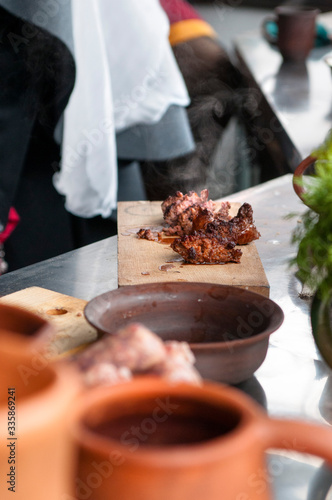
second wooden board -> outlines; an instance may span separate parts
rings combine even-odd
[[[240,247],[243,253],[240,264],[233,263],[210,265],[197,265],[185,264],[175,260],[180,256],[172,250],[168,244],[138,239],[136,233],[140,228],[157,227],[162,227],[163,221],[160,202],[137,201],[133,202],[119,202],[118,207],[118,286],[132,285],[155,282],[184,281],[215,283],[236,286],[254,291],[269,297],[269,286],[264,269],[254,242]],[[235,214],[240,204],[232,204],[231,213]]]
[[[0,298],[0,304],[5,304],[20,307],[40,316],[51,323],[54,328],[54,338],[50,339],[49,352],[54,356],[71,350],[91,342],[97,339],[97,332],[86,320],[84,316],[84,308],[87,302],[81,299],[79,299],[46,289],[38,287],[30,287],[5,296]]]

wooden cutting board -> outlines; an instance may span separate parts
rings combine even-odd
[[[81,299],[76,298],[46,289],[38,287],[30,287],[0,298],[0,303],[17,306],[39,315],[50,322],[54,327],[55,331],[55,335],[51,342],[51,347],[50,352],[56,354],[60,354],[71,351],[76,348],[96,340],[97,336],[97,331],[86,321],[83,311],[87,302]]]
[[[236,286],[254,291],[268,297],[269,293],[269,284],[264,269],[254,242],[240,247],[243,253],[240,263],[229,263],[221,265],[193,265],[170,261],[179,257],[167,244],[138,239],[136,233],[140,228],[157,227],[162,225],[163,221],[161,209],[161,202],[137,201],[133,202],[118,202],[118,286],[133,285],[145,283],[175,281],[206,282]],[[232,206],[231,213],[235,215],[240,205],[235,202]]]

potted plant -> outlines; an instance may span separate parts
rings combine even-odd
[[[332,316],[331,312],[332,302],[332,130],[331,128],[324,143],[299,165],[294,174],[294,188],[302,200],[309,208],[302,217],[302,222],[293,233],[292,241],[298,245],[297,255],[293,261],[298,267],[298,278],[313,291],[314,295],[311,307],[311,320],[313,335],[317,346],[322,356],[331,368],[332,366]],[[315,172],[310,178],[310,182],[305,181],[302,175],[308,166],[314,164]]]

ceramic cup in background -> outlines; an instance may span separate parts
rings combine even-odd
[[[100,388],[84,395],[73,415],[72,433],[79,451],[76,484],[81,487],[76,493],[78,499],[83,490],[90,500],[104,500],[110,498],[125,500],[140,498],[147,500],[200,500],[204,498],[211,500],[271,500],[264,453],[267,448],[285,448],[318,455],[332,462],[332,432],[330,428],[297,421],[270,419],[259,406],[237,389],[214,383],[205,383],[202,387],[185,384],[172,385],[157,379],[144,378],[109,388]]]
[[[282,56],[285,61],[291,61],[302,62],[306,60],[314,45],[316,30],[316,19],[320,10],[314,7],[288,6],[280,6],[275,9],[275,16],[265,18],[262,27],[264,36],[271,42],[276,43]],[[277,39],[272,38],[267,29],[267,23],[275,20],[278,27],[278,32]]]
[[[6,344],[2,342],[0,349],[0,385],[1,389],[0,400],[0,496],[2,500],[12,499],[19,500],[62,500],[64,492],[71,494],[73,479],[74,447],[69,435],[68,420],[80,388],[76,372],[63,363],[51,364],[37,353],[33,354],[23,345]]]

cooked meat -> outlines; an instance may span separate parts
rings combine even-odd
[[[208,200],[208,190],[202,190],[200,196],[196,193],[194,191],[190,191],[188,194],[184,194],[178,191],[175,196],[169,197],[163,202],[161,206],[163,214],[164,219],[169,226],[172,227],[179,225],[179,221],[178,221],[180,214],[181,214],[194,205],[197,205],[207,209],[213,211],[215,207],[215,203],[211,200]]]
[[[253,213],[251,205],[244,203],[240,208],[236,216],[229,220],[219,213],[212,214],[208,211],[201,208],[197,211],[196,218],[193,219],[192,225],[193,231],[201,231],[205,233],[207,237],[218,237],[232,241],[236,244],[240,245],[248,243],[260,237],[260,234],[257,230],[253,222]]]
[[[213,236],[219,236],[240,245],[248,243],[260,237],[260,233],[257,230],[253,222],[253,213],[252,208],[248,203],[244,203],[240,208],[237,215],[231,219],[229,214],[230,206],[230,202],[223,202],[218,212],[214,212],[214,203],[208,200],[208,190],[203,190],[200,197],[195,192],[191,192],[185,195],[178,191],[175,196],[168,198],[162,205],[165,220],[171,226],[164,231],[169,235],[174,234],[180,236],[193,234],[195,232],[204,231],[208,237]],[[155,239],[152,235],[140,236],[148,239]],[[139,232],[144,234],[144,229]]]
[[[239,262],[242,254],[241,250],[234,248],[235,244],[234,242],[220,237],[219,236],[207,235],[203,232],[199,231],[190,235],[186,235],[176,239],[171,243],[171,248],[182,256],[187,263],[196,264],[202,264],[206,263],[217,264],[228,262]]]
[[[185,234],[188,234],[200,231],[205,231],[209,223],[214,223],[215,219],[214,213],[206,209],[199,207],[194,218],[192,222],[192,231],[189,232]]]
[[[222,202],[220,209],[215,213],[215,204],[212,200],[208,200],[208,189],[201,191],[200,196],[191,190],[188,194],[184,194],[179,191],[165,200],[162,204],[162,209],[164,218],[169,227],[164,229],[164,234],[180,236],[171,243],[171,248],[182,256],[185,262],[193,264],[239,262],[242,254],[239,249],[234,249],[234,245],[243,245],[259,238],[260,234],[253,222],[253,211],[250,204],[244,203],[240,208],[236,216],[231,218],[229,211],[231,207],[229,202]],[[138,237],[156,241],[156,236],[148,229],[142,229],[137,233]]]
[[[204,202],[208,201],[208,189],[201,190],[200,197],[196,192],[192,191],[184,195],[184,194],[178,190],[174,196],[170,196],[163,202],[161,206],[163,214],[167,213],[172,205],[181,203],[189,201],[193,204],[199,202]]]
[[[231,220],[232,224],[237,226],[238,237],[237,240],[237,244],[240,245],[246,244],[252,241],[257,239],[261,236],[253,222],[253,210],[250,204],[244,203],[239,209],[236,217]]]
[[[188,343],[183,341],[182,342],[174,341],[166,341],[165,346],[168,358],[172,359],[174,361],[184,363],[188,363],[192,365],[195,363],[195,357],[193,353],[190,348]]]
[[[204,204],[200,203],[195,203],[179,213],[175,224],[175,221],[172,226],[164,230],[167,234],[171,235],[175,234],[179,236],[192,233],[192,232],[204,229],[207,223],[214,221],[216,216],[219,219],[229,220],[230,218],[229,214],[230,206],[229,202],[223,202],[221,208],[217,213],[213,212],[213,207],[209,206],[209,208],[206,207],[205,201]]]
[[[101,385],[113,385],[130,380],[136,374],[147,374],[156,375],[174,382],[184,381],[197,384],[201,383],[201,378],[194,366],[195,358],[188,344],[184,342],[170,341],[164,343],[158,336],[140,324],[131,324],[114,335],[103,337],[75,358],[83,374],[84,383],[89,387]]]
[[[150,373],[158,375],[172,382],[181,382],[179,381],[189,382],[195,384],[200,384],[202,381],[201,376],[194,366],[195,358],[189,346],[186,342],[169,341],[165,343],[167,355],[164,361],[163,361],[154,367]]]
[[[165,347],[163,341],[156,335],[142,325],[134,323],[122,329],[113,335],[107,335],[78,355],[78,361],[79,365],[82,369],[86,369],[96,363],[110,363],[118,368],[124,366],[133,372],[138,372],[145,371],[161,361],[165,358]]]
[[[140,229],[137,233],[137,237],[140,239],[146,239],[152,241],[158,241],[158,234],[153,232],[151,229]]]
[[[180,236],[192,233],[194,229],[193,224],[194,226],[195,221],[198,221],[200,217],[203,212],[209,215],[209,220],[213,220],[213,213],[212,211],[202,207],[198,204],[194,204],[179,214],[178,216],[176,225],[166,228],[164,232],[169,235],[175,235]]]
[[[128,381],[132,379],[132,372],[128,368],[123,366],[119,368],[110,363],[96,363],[89,368],[84,374],[84,381],[87,386],[92,387],[102,385],[115,385],[122,382]]]
[[[220,218],[217,216],[213,222],[206,225],[205,230],[207,234],[218,235],[223,238],[231,239],[238,245],[246,244],[260,237],[260,234],[255,226],[253,222],[253,211],[251,205],[245,202],[239,209],[237,215],[228,221]]]
[[[227,220],[231,219],[231,216],[229,215],[229,211],[231,207],[230,203],[227,201],[221,203],[221,207],[217,213],[216,214],[216,215],[220,220],[221,218]]]

